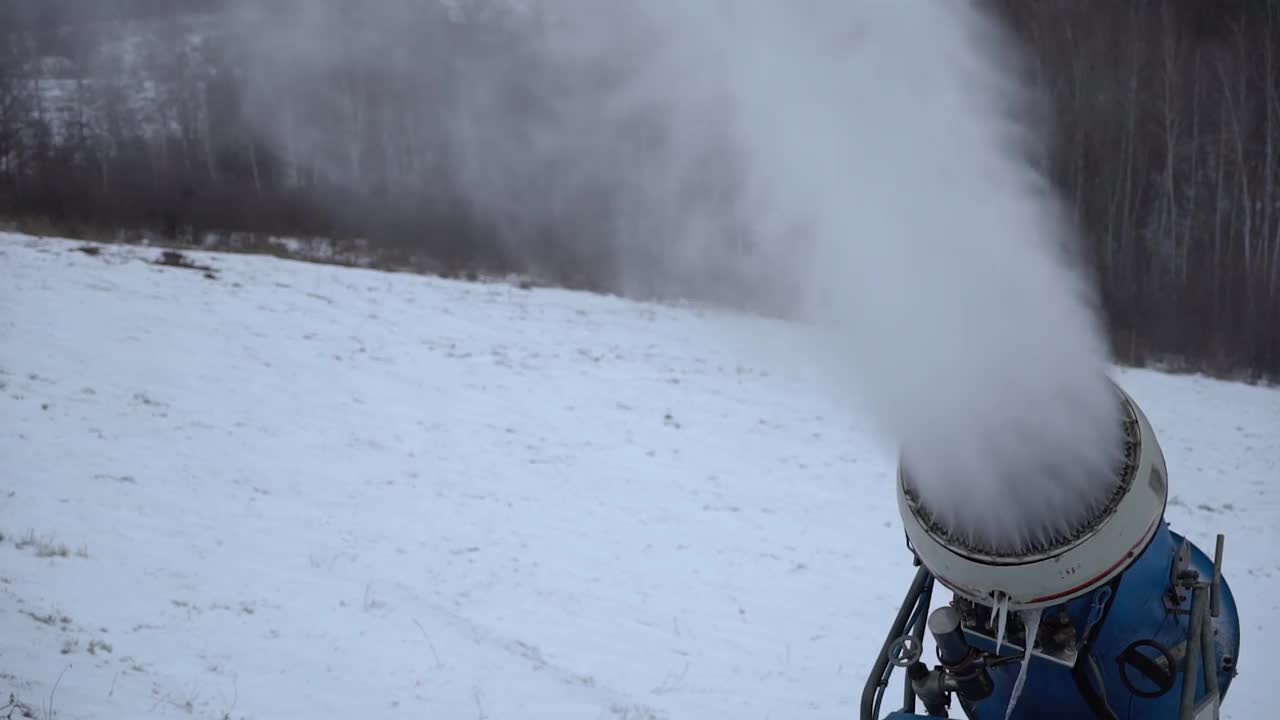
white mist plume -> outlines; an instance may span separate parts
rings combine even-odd
[[[848,384],[902,451],[905,464],[931,512],[953,532],[981,544],[1007,549],[1038,542],[1079,522],[1111,489],[1120,435],[1117,397],[1106,380],[1107,353],[1087,283],[1068,260],[1072,227],[1036,161],[1044,127],[1036,127],[1033,98],[1022,85],[1020,58],[999,27],[973,3],[883,0],[690,2],[658,0],[593,27],[645,27],[648,51],[621,97],[639,105],[659,106],[670,140],[659,186],[700,173],[693,162],[712,140],[725,145],[741,186],[716,230],[747,227],[794,309],[826,330],[835,378]],[[682,244],[702,247],[706,217],[694,224],[678,222]],[[723,253],[692,254],[691,263],[712,263]],[[626,46],[605,30],[603,47]]]
[[[384,19],[366,64],[451,71],[446,93],[423,105],[422,117],[448,132],[457,180],[469,201],[520,242],[532,229],[574,220],[573,240],[607,249],[625,286],[641,292],[695,292],[746,306],[783,308],[823,328],[834,387],[865,405],[896,445],[930,511],[956,534],[1004,549],[1024,546],[1075,524],[1106,496],[1119,444],[1118,402],[1106,379],[1107,355],[1088,284],[1067,260],[1074,233],[1041,168],[1034,98],[1023,88],[1019,55],[999,27],[975,3],[925,0],[543,0],[520,12],[530,41],[507,47],[459,48],[448,31],[420,47],[397,32],[426,0],[398,0],[364,9]],[[339,37],[306,37],[311,53],[351,52],[346,22],[329,22]]]

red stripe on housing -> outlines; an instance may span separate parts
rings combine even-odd
[[[1058,599],[1075,593],[1095,583],[1109,575],[1117,568],[1136,555],[1139,548],[1149,541],[1149,535],[1160,521],[1158,516],[1142,535],[1139,541],[1126,552],[1122,558],[1099,574],[1090,579],[1067,590],[1057,593],[1033,599],[1027,602],[1038,603]],[[955,593],[957,584],[939,575],[934,574],[936,578]]]
[[[1110,574],[1121,565],[1135,556],[1139,547],[1143,546],[1149,539],[1148,533],[1153,531],[1160,518],[1157,518],[1144,532],[1139,541],[1132,546],[1121,559],[1093,578],[1068,590],[1031,600],[1032,604],[1057,599],[1077,592],[1097,582]]]

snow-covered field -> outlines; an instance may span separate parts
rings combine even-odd
[[[645,305],[585,294],[455,282],[242,256],[192,255],[217,273],[149,264],[158,251],[114,246],[86,255],[77,243],[0,235],[0,690],[58,718],[371,718],[597,720],[855,718],[864,677],[913,571],[892,500],[892,463],[863,420],[834,400],[803,358],[807,337],[787,324],[692,308]],[[1280,392],[1199,378],[1120,370],[1118,377],[1150,417],[1164,444],[1173,488],[1168,516],[1175,528],[1210,548],[1215,531],[1228,533],[1226,569],[1245,621],[1240,675],[1225,705],[1226,718],[1268,717],[1280,630]]]

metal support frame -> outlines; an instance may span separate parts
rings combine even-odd
[[[860,720],[877,720],[882,699],[893,670],[889,654],[895,642],[908,633],[918,641],[922,641],[932,596],[933,576],[924,566],[920,565],[899,609],[870,673],[862,694],[860,708]],[[915,709],[916,697],[909,680],[904,687],[904,711],[912,713]]]
[[[915,639],[918,648],[924,648],[924,636],[927,625],[928,611],[930,606],[934,579],[930,576],[924,586],[913,610],[912,617],[915,623],[910,629],[911,636]],[[903,694],[903,712],[915,712],[917,696],[910,681],[904,681]]]
[[[1184,676],[1182,685],[1179,716],[1181,720],[1191,720],[1194,716],[1195,698],[1202,662],[1202,635],[1204,628],[1203,618],[1204,604],[1204,588],[1198,583],[1192,590],[1189,630],[1186,642],[1187,651],[1184,656],[1183,671]]]
[[[1221,608],[1220,591],[1224,535],[1217,534],[1212,579],[1205,583],[1195,574],[1183,581],[1183,586],[1191,590],[1192,594],[1186,650],[1182,665],[1183,679],[1178,716],[1179,720],[1197,720],[1196,693],[1199,679],[1203,676],[1206,697],[1215,704],[1219,693],[1218,678],[1220,663],[1213,641],[1214,627],[1211,619],[1219,617]]]

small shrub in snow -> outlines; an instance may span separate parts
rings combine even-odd
[[[36,537],[33,531],[29,531],[22,539],[15,541],[14,546],[20,550],[32,549],[36,557],[44,558],[59,557],[67,557],[72,553],[65,545],[53,542],[51,537],[47,539]]]
[[[363,602],[363,608],[365,612],[371,612],[385,608],[386,604],[373,593],[372,583],[367,583],[365,590]]]
[[[195,270],[204,272],[205,276],[210,279],[216,279],[216,270],[211,266],[199,264],[194,262],[184,254],[180,252],[172,250],[164,250],[158,258],[151,263],[164,266]]]
[[[42,624],[50,626],[67,625],[71,624],[71,619],[67,616],[56,611],[45,614],[40,614],[33,612],[24,610],[19,612],[26,615],[36,622]]]
[[[34,709],[29,705],[18,700],[15,694],[11,693],[6,704],[0,707],[0,713],[4,713],[1,717],[5,720],[18,720],[29,719],[34,720],[37,716]]]

